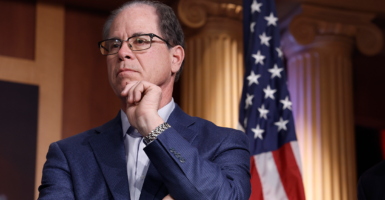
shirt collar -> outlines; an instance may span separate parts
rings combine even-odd
[[[159,116],[166,122],[171,114],[175,107],[175,103],[173,97],[170,102],[166,105],[160,109],[158,111]],[[123,136],[125,135],[127,131],[130,126],[130,124],[127,117],[126,113],[122,110],[121,109],[120,115],[121,113],[122,128],[123,132]]]

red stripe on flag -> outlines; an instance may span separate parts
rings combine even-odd
[[[294,156],[292,148],[290,143],[287,143],[278,149],[272,152],[276,165],[278,171],[283,185],[286,193],[289,200],[305,200],[305,197],[303,185],[302,178],[298,165]]]
[[[250,200],[263,200],[263,194],[262,187],[260,179],[256,166],[254,156],[252,156],[251,159],[251,170],[250,168],[251,176],[251,186],[252,192],[250,198]]]

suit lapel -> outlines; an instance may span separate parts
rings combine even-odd
[[[121,126],[120,111],[117,117],[101,127],[95,130],[98,134],[91,138],[89,142],[94,152],[94,154],[105,179],[114,199],[130,199],[126,165],[125,154],[125,150]]]
[[[159,199],[168,194],[167,188],[164,185],[162,179],[160,175],[154,166],[150,162],[150,164],[142,189],[140,200],[145,200],[156,199],[156,196],[160,197]],[[175,103],[175,108],[167,121],[171,126],[173,128],[186,139],[191,144],[197,133],[187,128],[194,124],[195,120],[190,116],[183,112],[179,106]]]
[[[146,200],[155,199],[156,195],[160,196],[163,192],[164,195],[163,196],[167,195],[167,190],[164,186],[161,191],[161,187],[164,185],[162,179],[160,175],[154,166],[150,163],[150,165],[146,175],[145,181],[142,188],[140,198],[140,200]]]

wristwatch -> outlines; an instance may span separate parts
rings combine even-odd
[[[154,130],[150,132],[148,136],[146,136],[143,138],[143,142],[147,145],[154,141],[154,140],[158,138],[156,137],[166,130],[171,127],[167,122],[164,122],[164,123],[155,128]]]

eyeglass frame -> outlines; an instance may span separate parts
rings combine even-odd
[[[140,34],[134,35],[130,37],[126,40],[122,40],[118,38],[114,38],[103,40],[99,42],[98,43],[99,51],[101,47],[102,48],[106,49],[101,45],[102,42],[110,40],[118,40],[122,43],[121,44],[118,51],[116,53],[108,54],[104,55],[104,56],[117,54],[121,48],[123,44],[123,42],[127,41],[127,42],[132,38],[142,36],[150,36],[150,45],[149,47],[145,49],[135,50],[132,49],[132,45],[129,43],[128,42],[130,50],[133,51],[141,51],[146,50],[151,48],[152,44],[152,40],[154,36],[158,38],[167,44],[167,46],[173,47],[169,42],[157,35],[153,33],[150,33],[146,34]]]

